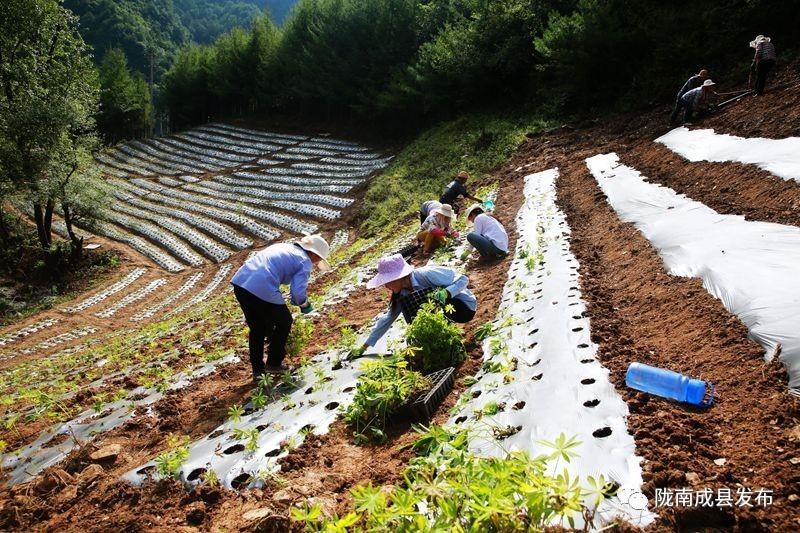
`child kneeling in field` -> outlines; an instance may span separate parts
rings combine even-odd
[[[458,233],[452,226],[452,221],[455,215],[451,206],[447,204],[443,204],[437,208],[433,209],[421,226],[417,236],[417,241],[422,245],[424,253],[431,253],[446,243],[448,238],[458,237]]]
[[[467,240],[478,252],[483,259],[500,259],[505,258],[508,254],[508,238],[507,233],[502,224],[493,217],[485,213],[481,205],[475,204],[470,207],[466,213],[467,220],[474,225],[474,230],[467,235]]]

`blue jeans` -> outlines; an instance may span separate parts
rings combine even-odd
[[[508,254],[499,249],[491,240],[484,236],[475,232],[471,232],[467,236],[468,241],[479,253],[483,258],[493,258],[504,257]]]

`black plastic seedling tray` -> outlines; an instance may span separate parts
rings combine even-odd
[[[426,422],[431,419],[434,412],[438,406],[453,387],[455,378],[455,367],[448,368],[434,372],[425,376],[431,383],[431,387],[426,391],[421,394],[412,402],[408,405],[411,418],[418,422]]]
[[[396,253],[401,255],[405,258],[412,256],[419,248],[419,244],[413,243],[399,249]]]

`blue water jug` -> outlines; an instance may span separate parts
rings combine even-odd
[[[644,364],[635,362],[630,364],[626,374],[626,385],[634,389],[697,406],[709,406],[713,401],[714,387],[702,380],[690,378],[673,371],[654,367]]]
[[[483,200],[483,205],[486,210],[487,211],[491,211],[494,209],[495,205],[493,201],[491,200],[485,200],[484,202]]]

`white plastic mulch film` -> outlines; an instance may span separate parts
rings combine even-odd
[[[800,283],[797,278],[800,261],[800,227],[745,220],[742,216],[721,214],[668,188],[646,182],[641,174],[634,169],[618,163],[617,155],[612,153],[588,158],[586,163],[621,220],[633,223],[658,251],[671,275],[701,278],[705,288],[748,327],[751,337],[766,349],[768,361],[781,345],[780,358],[787,366],[790,376],[789,386],[796,391],[800,386]]]
[[[91,442],[98,435],[119,427],[134,417],[137,409],[147,409],[163,398],[167,391],[178,390],[186,387],[194,380],[208,375],[216,371],[218,367],[238,362],[239,358],[234,353],[217,360],[200,363],[189,371],[176,374],[162,387],[139,387],[130,391],[128,397],[108,403],[99,412],[92,409],[88,409],[73,419],[46,430],[33,442],[11,453],[5,454],[2,459],[2,467],[11,470],[7,484],[12,485],[29,481],[46,469],[64,460],[71,452],[87,442]]]
[[[711,129],[690,130],[684,127],[680,127],[655,140],[691,161],[730,162],[753,164],[783,179],[800,181],[800,137],[790,137],[782,139],[748,138],[716,133]]]
[[[572,476],[579,476],[584,484],[589,476],[602,476],[620,485],[619,497],[606,500],[598,510],[596,518],[603,523],[619,517],[642,526],[652,521],[653,516],[647,509],[647,500],[639,493],[642,482],[640,459],[635,453],[635,443],[626,426],[627,406],[609,382],[608,372],[595,357],[597,348],[590,338],[590,326],[578,286],[578,263],[569,250],[570,231],[563,214],[555,205],[555,181],[559,173],[554,169],[525,177],[525,202],[517,217],[518,243],[492,333],[484,341],[484,367],[476,376],[476,383],[464,392],[449,423],[461,427],[469,426],[474,433],[469,447],[479,455],[502,456],[513,450],[524,450],[535,456],[553,451],[541,441],[554,442],[561,434],[576,438],[582,443],[574,450],[578,455],[566,466]]]
[[[281,383],[281,376],[276,376],[277,399],[269,401],[263,408],[255,409],[251,401],[243,407],[244,411],[238,419],[230,418],[211,433],[190,445],[188,457],[180,467],[180,479],[189,486],[202,482],[204,476],[213,471],[223,486],[230,489],[239,489],[262,486],[280,467],[278,460],[300,445],[308,434],[324,435],[343,409],[347,408],[355,395],[357,381],[364,359],[359,359],[352,362],[343,361],[346,351],[342,349],[335,349],[316,355],[310,363],[296,372],[289,383]],[[155,460],[126,473],[123,479],[137,485],[157,476]],[[386,353],[388,344],[401,340],[404,329],[402,320],[398,320],[392,328],[368,353],[373,354]],[[363,332],[358,341],[363,342],[367,335]]]

